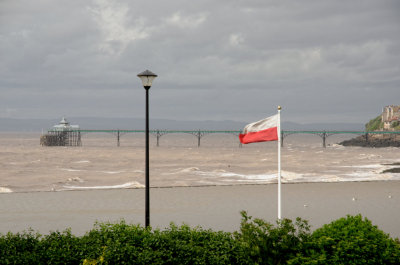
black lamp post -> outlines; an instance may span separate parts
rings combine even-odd
[[[142,81],[144,87],[146,91],[146,139],[145,166],[145,225],[147,228],[150,224],[150,193],[149,172],[149,98],[148,93],[149,95],[149,90],[152,84],[152,81],[158,76],[152,72],[148,70],[145,71],[137,75]]]

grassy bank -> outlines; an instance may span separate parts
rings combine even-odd
[[[62,232],[53,232],[45,236],[40,235],[32,231],[14,234],[10,233],[0,236],[0,264],[400,264],[400,242],[381,231],[368,220],[359,216],[349,216],[337,220],[318,229],[311,233],[308,222],[299,218],[295,221],[284,219],[273,225],[261,219],[254,219],[243,212],[240,230],[232,233],[192,228],[185,225],[179,226],[171,224],[169,228],[162,230],[147,229],[138,225],[130,225],[122,221],[116,224],[104,223],[95,224],[94,228],[81,237],[73,236],[69,230]]]

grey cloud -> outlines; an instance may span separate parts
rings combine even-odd
[[[339,121],[365,121],[379,112],[384,105],[400,103],[400,64],[399,47],[400,25],[398,1],[260,1],[193,1],[189,4],[184,0],[161,1],[110,1],[106,0],[82,1],[5,1],[0,2],[0,107],[0,115],[10,117],[42,117],[51,118],[55,115],[125,117],[141,117],[143,113],[143,90],[135,74],[148,68],[159,75],[151,91],[151,113],[154,117],[186,120],[225,119],[250,121],[275,112],[277,105],[285,105],[285,119],[298,122]]]

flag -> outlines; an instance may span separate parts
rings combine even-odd
[[[276,114],[265,119],[246,125],[244,129],[242,134],[239,134],[239,138],[241,143],[245,144],[257,142],[272,141],[278,141],[278,126],[279,116],[280,115]]]
[[[242,134],[239,134],[239,138],[241,143],[246,144],[255,142],[274,141],[278,141],[278,173],[277,177],[278,181],[278,219],[281,220],[281,140],[280,134],[281,124],[280,126],[281,117],[280,116],[281,108],[282,107],[278,106],[278,114],[269,117],[259,121],[246,125],[244,129]]]

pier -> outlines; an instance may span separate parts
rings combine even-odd
[[[53,126],[52,130],[49,130],[47,134],[41,135],[40,140],[40,144],[43,146],[81,146],[82,142],[81,141],[81,134],[80,129],[78,125],[72,125],[63,117],[59,124]]]
[[[306,134],[316,135],[322,139],[322,147],[326,148],[326,144],[327,138],[333,135],[346,134],[358,135],[359,136],[364,136],[366,141],[368,141],[371,135],[380,135],[394,138],[395,139],[400,136],[400,131],[329,131],[309,131],[285,130],[281,130],[281,144],[283,147],[284,139],[291,135]],[[190,134],[197,138],[197,146],[201,147],[201,140],[205,135],[212,134],[225,134],[238,135],[243,131],[229,130],[150,130],[150,134],[157,138],[156,145],[159,146],[161,137],[167,134],[179,133]],[[59,145],[66,145],[81,146],[81,136],[88,133],[109,133],[115,135],[116,137],[117,146],[120,146],[120,140],[122,136],[128,133],[145,133],[145,130],[136,130],[114,129],[106,129],[102,130],[94,129],[95,130],[87,129],[72,129],[65,132],[64,130],[63,134],[67,133],[68,135],[72,135],[74,140],[72,144],[56,144]],[[58,131],[53,129],[48,131],[48,135],[59,135]],[[238,139],[239,147],[243,147],[242,146]],[[65,143],[65,140],[60,142]]]

